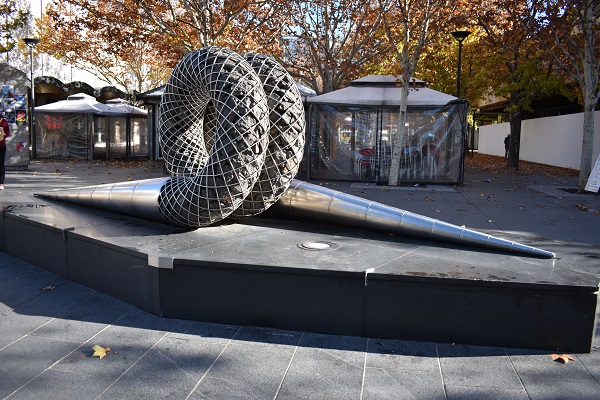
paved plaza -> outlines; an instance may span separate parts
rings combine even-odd
[[[569,354],[575,360],[562,364],[552,360],[553,351],[472,346],[450,343],[436,343],[339,336],[162,318],[0,252],[0,399],[135,399],[401,399],[600,399],[600,356],[597,331],[592,353]],[[550,250],[560,256],[563,245],[597,261],[580,272],[600,278],[600,195],[571,193],[577,182],[575,176],[547,176],[467,171],[463,187],[390,187],[353,183],[326,183],[334,189],[493,234],[530,238],[536,243],[551,242]],[[40,205],[43,201],[34,197],[33,192],[165,176],[161,163],[153,162],[62,161],[58,162],[33,162],[27,171],[9,171],[0,199],[3,208],[13,204]],[[95,345],[111,348],[104,358],[92,357]]]

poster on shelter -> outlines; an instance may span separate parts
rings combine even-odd
[[[14,104],[15,116],[15,123],[18,125],[26,125],[27,121],[27,111],[26,96],[22,94],[15,94],[14,100],[15,100]]]

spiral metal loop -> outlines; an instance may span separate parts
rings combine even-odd
[[[167,84],[160,106],[159,130],[160,144],[166,166],[172,177],[161,189],[158,207],[165,218],[174,224],[193,227],[210,225],[232,215],[238,217],[254,215],[263,211],[276,201],[288,187],[299,166],[304,142],[304,113],[299,93],[291,77],[280,65],[266,56],[251,54],[244,57],[230,50],[212,46],[189,53],[175,68]]]

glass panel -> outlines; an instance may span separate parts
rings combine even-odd
[[[130,146],[131,150],[131,156],[148,156],[147,129],[147,118],[132,118],[131,121],[131,142]]]
[[[93,159],[106,159],[107,155],[107,143],[109,138],[107,120],[106,116],[93,116],[92,133],[93,131]]]
[[[88,115],[84,114],[54,114],[36,113],[36,153],[39,158],[76,158],[87,159],[89,154],[88,151]]]
[[[122,158],[127,157],[127,127],[128,117],[108,117],[110,137],[109,144],[109,158]]]
[[[418,182],[429,183],[455,183],[462,179],[462,163],[464,152],[464,135],[466,131],[466,113],[468,109],[468,103],[452,103],[442,107],[412,107],[408,109],[400,158],[399,181],[410,183]],[[398,111],[393,109],[384,109],[382,117],[382,132],[380,174],[380,180],[386,184],[389,180],[389,175],[394,142],[398,129]]]
[[[363,181],[375,181],[377,173],[376,164],[378,123],[377,118],[377,110],[373,108],[365,108],[367,109],[330,106],[311,105],[311,146],[310,150],[312,179],[329,179]]]

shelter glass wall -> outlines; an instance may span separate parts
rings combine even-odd
[[[128,117],[110,117],[109,120],[109,151],[108,158],[122,158],[127,157],[128,129]]]
[[[38,158],[60,158],[97,159],[135,157],[148,155],[146,117],[138,117],[122,116],[108,117],[101,115],[70,113],[50,113],[36,112],[36,134],[37,142],[36,149]]]
[[[88,135],[91,123],[89,116],[85,114],[46,114],[40,113],[36,115],[36,134],[37,144],[36,149],[38,158],[68,158],[66,157],[85,159],[89,158],[89,147],[90,141]]]
[[[107,118],[104,116],[99,116],[96,115],[92,116],[93,124],[92,128],[93,144],[93,159],[103,159],[107,158],[107,146],[109,137],[108,134],[108,129]]]
[[[395,143],[401,143],[401,149],[396,155],[399,165],[399,181],[407,183],[462,183],[464,155],[464,143],[468,106],[467,102],[459,101],[443,106],[409,107],[405,123],[405,136],[398,139],[398,128],[399,112],[398,108],[384,107],[356,107],[315,104],[310,105],[309,160],[309,178],[317,180],[339,180],[372,182],[386,184],[389,180],[390,168],[392,164]]]
[[[149,154],[148,142],[147,125],[147,118],[131,118],[131,149],[130,147],[131,156],[145,156]]]

